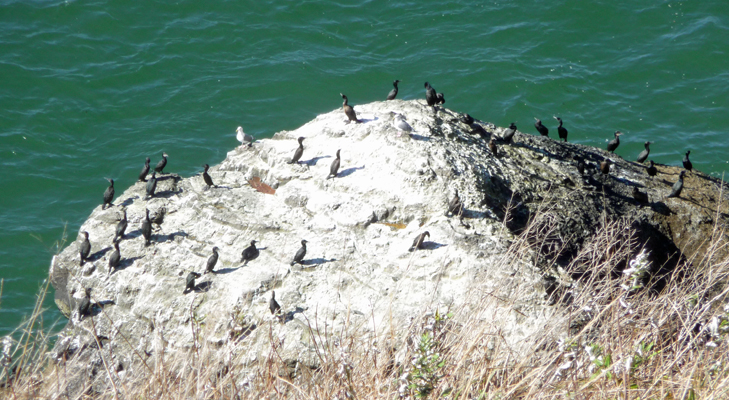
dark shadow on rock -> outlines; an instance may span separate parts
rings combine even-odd
[[[204,293],[210,290],[212,283],[209,281],[205,281],[197,284],[193,289],[195,293]]]
[[[151,242],[161,243],[164,242],[173,241],[176,237],[180,236],[181,237],[188,237],[187,233],[180,231],[164,235],[153,235],[151,239]]]
[[[127,231],[124,235],[122,242],[122,244],[124,239],[128,240],[136,238],[142,236],[141,229],[136,229],[138,230],[131,231]]]
[[[670,209],[666,204],[661,201],[657,201],[652,203],[651,202],[650,206],[653,211],[662,215],[667,216],[671,214],[671,210]]]
[[[282,321],[284,324],[288,322],[293,320],[296,313],[301,313],[306,310],[302,308],[297,306],[293,311],[290,311],[286,313],[286,314],[282,316],[283,321]]]
[[[184,190],[180,189],[175,189],[177,190],[167,190],[159,192],[156,193],[154,197],[157,198],[167,198],[167,199],[173,196],[180,194]]]
[[[177,175],[167,174],[164,175],[156,176],[156,179],[158,182],[167,180],[172,179],[176,182],[180,181],[181,179],[181,177]]]
[[[337,174],[336,178],[342,178],[352,174],[353,173],[358,170],[361,170],[365,168],[364,166],[360,167],[354,167],[343,170]]]
[[[102,249],[94,253],[90,254],[88,258],[87,257],[87,262],[90,261],[92,262],[101,259],[108,251],[112,249],[111,245]]]
[[[215,270],[211,273],[216,274],[227,274],[235,271],[241,268],[222,268],[224,269]]]
[[[421,246],[421,250],[432,250],[439,249],[437,248],[448,246],[445,244],[443,244],[431,241],[424,241]]]
[[[112,271],[110,275],[114,275],[117,272],[125,269],[130,266],[137,260],[141,259],[143,257],[141,256],[137,256],[135,257],[125,258],[121,259],[119,265]]]
[[[372,118],[358,118],[358,123],[365,123],[372,122],[378,120],[378,118],[376,117]]]
[[[430,139],[432,138],[422,136],[417,134],[410,134],[409,137],[415,140],[428,141],[432,140]]]
[[[301,164],[309,166],[313,166],[316,165],[319,160],[322,159],[326,158],[330,158],[333,157],[328,155],[326,156],[315,157],[305,161],[300,161],[300,165]]]
[[[307,266],[314,266],[324,264],[324,263],[337,261],[336,259],[332,258],[333,259],[317,258],[313,258],[315,259],[310,259],[304,260],[303,259],[301,263],[302,267]]]
[[[119,206],[126,207],[130,205],[133,204],[135,199],[139,199],[139,196],[134,196],[132,197],[126,198]]]

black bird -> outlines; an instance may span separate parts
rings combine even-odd
[[[84,316],[90,315],[91,307],[91,303],[90,298],[91,288],[84,289],[85,295],[80,301],[78,305],[78,309],[79,319],[80,319]]]
[[[426,231],[417,236],[413,242],[413,244],[409,250],[410,252],[414,251],[418,249],[422,249],[423,244],[426,236],[429,237],[430,235],[428,231]]]
[[[212,186],[216,186],[213,182],[213,181],[209,174],[208,175],[209,166],[208,164],[204,164],[204,170],[202,174],[205,183],[208,188]]]
[[[151,222],[159,226],[162,224],[167,211],[165,207],[160,207],[151,218]]]
[[[90,254],[91,246],[89,239],[89,235],[88,232],[84,231],[82,233],[84,237],[84,239],[81,244],[79,248],[80,260],[80,266],[83,266],[89,255]]]
[[[456,215],[461,216],[463,212],[463,205],[461,200],[459,196],[458,189],[455,189],[455,193],[453,198],[449,201],[447,212],[451,214],[452,215]]]
[[[360,122],[357,118],[356,114],[352,106],[348,105],[348,100],[347,96],[341,93],[340,92],[340,96],[344,99],[343,102],[343,108],[344,112],[348,118],[349,121],[352,121],[356,123]]]
[[[157,164],[155,168],[155,172],[162,174],[165,167],[167,163],[167,159],[168,155],[164,152],[163,153],[163,158]]]
[[[672,187],[672,191],[671,192],[667,197],[668,198],[676,197],[680,197],[683,187],[684,184],[683,179],[686,172],[687,171],[681,171],[678,180],[674,184]]]
[[[290,164],[298,163],[303,154],[304,149],[303,142],[305,138],[303,137],[299,137],[298,139],[299,147],[296,149],[293,157],[289,163]]]
[[[275,299],[275,291],[272,291],[272,294],[271,299],[269,303],[269,307],[270,311],[273,315],[276,315],[280,313],[281,309],[280,305],[278,303]]]
[[[145,181],[150,169],[150,158],[146,157],[145,163],[139,175],[139,181]]]
[[[542,136],[548,136],[549,131],[547,127],[543,125],[541,120],[535,117],[536,122],[535,123],[535,127]]]
[[[103,197],[103,202],[102,209],[105,209],[107,205],[111,206],[111,203],[113,199],[115,191],[114,188],[114,183],[113,179],[105,178],[105,179],[109,181],[110,185],[105,191]]]
[[[425,82],[424,86],[426,90],[426,101],[429,107],[430,106],[434,107],[436,106],[434,105],[438,103],[438,97],[434,88],[427,82]]]
[[[568,131],[563,126],[563,122],[561,118],[555,116],[554,118],[559,121],[559,125],[557,129],[559,138],[564,140],[564,142],[567,142]]]
[[[641,163],[645,162],[650,152],[650,150],[649,145],[653,143],[653,142],[646,141],[644,144],[645,149],[640,153],[637,159],[637,163]]]
[[[489,149],[496,158],[498,156],[498,152],[496,143],[495,142],[495,138],[492,136],[488,144]]]
[[[337,176],[340,165],[341,160],[340,157],[340,150],[337,150],[336,155],[336,157],[333,161],[330,168],[330,172],[328,176],[327,175],[327,179]]]
[[[389,93],[387,97],[387,100],[394,100],[398,93],[398,82],[399,84],[400,80],[394,80],[393,83],[394,89],[392,89]]]
[[[577,156],[575,156],[574,159],[577,163],[577,168],[578,172],[581,176],[584,175],[585,169],[585,165],[584,161],[581,157]]]
[[[657,169],[654,165],[653,159],[649,161],[649,165],[646,169],[647,172],[649,176],[655,176],[657,173]]]
[[[609,152],[613,152],[616,150],[620,143],[619,138],[623,133],[619,131],[615,131],[614,135],[614,139],[608,142],[607,149]]]
[[[155,192],[157,183],[156,174],[156,172],[153,172],[151,177],[147,182],[146,189],[146,193],[148,197],[154,197]]]
[[[123,209],[123,216],[118,223],[116,227],[115,235],[113,239],[113,242],[123,239],[124,234],[128,224],[127,216],[127,212],[126,209]]]
[[[119,243],[118,241],[114,241],[113,244],[114,250],[110,256],[109,261],[108,259],[109,273],[110,275],[118,266],[120,262],[121,258],[120,254]]]
[[[143,236],[145,240],[145,247],[149,245],[150,243],[151,236],[152,230],[152,226],[151,221],[149,217],[149,211],[150,210],[146,209],[146,217],[144,221],[143,222],[141,229]]]
[[[184,291],[183,289],[183,294],[185,294],[189,291],[193,291],[195,288],[195,279],[200,277],[201,275],[195,272],[191,272],[187,275],[186,280],[186,285]]]
[[[632,194],[635,200],[642,204],[646,204],[650,201],[647,194],[640,191],[636,185],[635,187],[634,185]]]
[[[255,245],[256,241],[252,239],[249,246],[245,248],[242,252],[242,255],[241,262],[244,262],[244,265],[247,265],[248,262],[254,259],[259,255],[259,251],[256,247]]]
[[[436,96],[436,103],[439,104],[443,104],[446,102],[443,93],[437,93]]]
[[[683,159],[683,164],[684,168],[688,171],[692,171],[692,164],[689,158],[690,151],[687,151],[684,158]]]
[[[303,265],[302,261],[306,254],[307,249],[306,246],[307,241],[302,239],[301,243],[302,247],[297,251],[293,259],[290,264],[292,266],[297,263],[301,264]]]
[[[214,273],[214,271],[213,270],[218,260],[219,255],[218,253],[219,249],[217,247],[213,247],[212,250],[213,254],[209,257],[207,261],[205,273]]]
[[[464,113],[463,116],[463,120],[466,124],[470,125],[474,123],[474,118],[467,113]]]
[[[503,136],[503,140],[508,144],[512,142],[513,137],[515,134],[517,130],[516,124],[512,122],[509,127],[505,130]]]
[[[601,162],[600,167],[601,173],[606,176],[609,174],[610,170],[610,166],[612,163],[610,159],[605,159],[605,160]]]

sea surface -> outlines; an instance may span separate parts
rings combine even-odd
[[[0,1],[0,277],[4,280],[0,306],[0,336],[12,331],[31,311],[59,241],[67,245],[77,240],[79,226],[102,200],[108,177],[115,179],[118,194],[134,183],[147,155],[155,165],[164,150],[170,156],[166,170],[188,176],[201,172],[203,164],[217,165],[236,144],[235,129],[240,125],[257,138],[271,137],[277,131],[295,129],[318,115],[341,107],[340,91],[355,105],[385,99],[394,79],[400,79],[400,99],[423,99],[425,80],[445,95],[447,107],[503,127],[514,121],[524,133],[535,134],[534,117],[541,118],[556,137],[556,116],[562,117],[572,142],[604,147],[616,129],[625,133],[616,154],[633,160],[643,148],[643,141],[654,141],[650,157],[658,163],[680,165],[684,152],[690,149],[694,167],[721,178],[728,168],[729,152],[727,144],[729,77],[729,4],[726,0],[637,2],[630,0],[590,1],[361,1],[79,1]],[[53,304],[52,293],[46,301],[45,325],[66,323]]]

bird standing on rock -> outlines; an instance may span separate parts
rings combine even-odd
[[[678,180],[674,184],[672,187],[672,191],[671,192],[666,198],[680,197],[684,184],[684,183],[683,179],[686,172],[687,171],[681,171]]]
[[[79,318],[80,319],[91,314],[91,303],[90,298],[91,288],[85,288],[84,291],[84,296],[79,303],[77,308],[78,312]]]
[[[412,131],[412,127],[405,121],[405,117],[401,114],[395,114],[392,124],[397,130],[398,132],[398,136],[402,136],[403,131],[404,132],[410,132]]]
[[[167,153],[163,152],[163,156],[162,160],[159,161],[155,168],[155,172],[162,174],[165,167],[167,163],[167,159],[168,157]]]
[[[438,102],[438,97],[436,92],[434,88],[427,82],[425,82],[424,86],[426,90],[426,99],[427,105],[435,108],[435,106]]]
[[[90,254],[91,246],[89,239],[89,235],[88,232],[84,231],[83,230],[82,235],[84,236],[84,240],[81,243],[79,247],[80,261],[80,266],[83,266],[89,255]]]
[[[616,150],[620,143],[619,138],[623,133],[619,131],[615,131],[614,135],[614,139],[608,142],[607,148],[608,152],[613,152]]]
[[[272,291],[271,300],[270,298],[269,307],[270,311],[273,315],[277,315],[281,313],[281,308],[275,298],[275,291]]]
[[[390,91],[386,99],[389,100],[394,100],[398,93],[398,82],[399,84],[400,80],[394,80],[393,83],[394,88]]]
[[[115,234],[113,241],[115,241],[123,239],[124,234],[128,224],[127,216],[127,212],[126,209],[123,209],[123,215],[116,227]]]
[[[251,135],[247,134],[244,133],[242,126],[238,126],[236,133],[236,137],[239,142],[243,145],[247,145],[247,147],[251,147],[254,140],[254,139]]]
[[[114,196],[115,191],[114,187],[114,183],[113,179],[105,178],[108,182],[109,180],[110,185],[105,191],[103,195],[103,199],[102,210],[106,208],[107,205],[110,206]]]
[[[343,110],[349,121],[352,122],[358,123],[360,122],[357,118],[356,114],[352,106],[348,105],[348,100],[347,96],[341,93],[340,92],[340,96],[344,99],[343,102]]]
[[[213,247],[212,250],[213,254],[209,257],[207,261],[205,273],[213,273],[214,268],[218,260],[219,255],[218,253],[219,249],[217,247]]]
[[[640,153],[637,159],[638,164],[639,163],[643,163],[647,158],[650,152],[650,150],[649,145],[653,143],[653,142],[646,141],[644,144],[645,149]]]
[[[600,167],[601,173],[605,176],[607,176],[609,174],[610,170],[610,166],[612,163],[610,159],[605,159],[605,160],[601,162]]]
[[[152,230],[152,226],[151,221],[149,217],[149,210],[145,208],[146,215],[145,219],[143,222],[141,229],[145,242],[145,247],[149,245],[150,243],[151,236]]]
[[[302,247],[297,251],[293,259],[290,264],[292,266],[297,263],[304,265],[303,264],[303,258],[305,257],[307,250],[306,244],[309,243],[305,240],[302,240],[301,243]]]
[[[581,176],[584,175],[585,169],[585,165],[584,160],[580,157],[575,157],[575,158],[577,161],[577,169],[579,173]]]
[[[196,285],[195,283],[195,279],[200,277],[201,275],[195,272],[191,272],[187,275],[186,280],[186,285],[184,291],[183,289],[183,294],[185,294],[189,291],[194,291]]]
[[[139,175],[139,181],[145,182],[147,174],[149,173],[150,167],[150,158],[146,157],[145,163]]]
[[[634,185],[632,194],[635,200],[642,204],[646,204],[650,201],[647,194],[640,191],[636,185],[635,187]]]
[[[563,122],[561,118],[556,116],[554,117],[559,123],[559,125],[557,129],[558,131],[558,135],[561,140],[562,138],[564,142],[568,142],[567,141],[568,132],[567,129],[563,127]]]
[[[497,157],[498,156],[498,152],[496,143],[495,142],[495,137],[494,139],[493,135],[488,143],[489,150],[490,150],[494,157]]]
[[[213,182],[213,181],[209,174],[208,173],[209,167],[208,163],[203,165],[204,169],[202,175],[207,188],[211,187],[212,186],[216,186]]]
[[[302,157],[304,149],[303,142],[305,138],[303,137],[299,137],[298,140],[299,146],[295,151],[293,158],[290,160],[289,164],[294,164],[294,163],[298,164],[301,157]]]
[[[453,198],[449,201],[447,212],[448,213],[454,216],[461,216],[463,212],[463,205],[461,200],[459,196],[458,189],[455,189],[455,193]]]
[[[649,176],[655,176],[657,173],[657,169],[654,165],[653,159],[649,161],[649,165],[646,169],[646,173],[647,172]]]
[[[536,120],[535,124],[535,128],[537,129],[541,136],[548,136],[549,132],[548,128],[547,127],[543,125],[541,120],[535,117],[533,118]]]
[[[436,96],[436,103],[439,104],[443,104],[446,102],[443,93],[437,93]]]
[[[258,243],[254,240],[250,241],[250,245],[243,250],[242,255],[241,262],[243,262],[245,266],[250,261],[254,259],[259,255],[259,251],[254,244]]]
[[[333,161],[330,168],[330,172],[328,176],[327,175],[327,179],[337,176],[340,165],[341,160],[340,157],[340,150],[337,150],[336,154],[336,158]]]
[[[148,197],[154,197],[155,192],[157,183],[156,174],[156,172],[153,172],[151,177],[150,178],[147,182],[146,189],[146,193]]]
[[[512,122],[509,127],[505,130],[503,135],[503,139],[505,143],[510,144],[512,141],[515,134],[517,130],[516,124]]]
[[[413,242],[413,244],[409,250],[410,252],[423,248],[423,244],[426,236],[429,237],[430,235],[428,231],[426,231],[417,236]]]
[[[692,164],[689,158],[690,151],[687,151],[684,158],[683,159],[683,164],[684,168],[688,171],[692,171]]]
[[[114,250],[111,254],[108,261],[108,265],[109,269],[108,273],[109,275],[117,268],[120,263],[121,258],[120,254],[119,243],[118,241],[114,241],[113,244]]]

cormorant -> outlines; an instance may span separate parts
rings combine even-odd
[[[649,202],[649,199],[647,194],[640,191],[636,185],[635,187],[634,185],[632,194],[635,200],[642,204],[645,204]]]
[[[557,129],[559,138],[564,140],[564,142],[567,142],[568,131],[563,126],[563,122],[561,118],[556,116],[554,117],[559,123],[559,125]]]
[[[78,305],[78,309],[79,319],[80,319],[84,316],[90,315],[91,307],[91,303],[90,298],[91,288],[85,288],[84,291],[84,297],[80,301]]]
[[[152,223],[157,225],[160,226],[163,222],[166,212],[167,211],[165,207],[160,207],[155,213],[152,217],[151,220]]]
[[[453,198],[450,201],[448,205],[447,213],[455,216],[456,215],[461,216],[463,212],[463,205],[461,200],[459,196],[458,189],[455,189],[455,193]]]
[[[156,174],[156,172],[153,172],[151,177],[147,182],[146,189],[146,193],[148,197],[154,197],[155,192],[157,183]]]
[[[111,206],[111,203],[113,199],[115,190],[114,189],[114,183],[113,179],[105,178],[105,179],[109,181],[110,185],[105,191],[103,195],[103,199],[102,210],[106,208],[107,205]]]
[[[535,117],[533,118],[536,120],[535,125],[535,127],[542,136],[548,136],[549,131],[547,127],[543,125],[541,120]]]
[[[298,139],[299,147],[296,149],[293,157],[289,163],[290,164],[298,163],[303,154],[304,147],[303,145],[304,137],[299,137]]]
[[[579,157],[576,157],[577,163],[577,169],[578,171],[581,176],[584,175],[585,168],[585,164],[583,159]]]
[[[637,159],[637,163],[641,163],[645,162],[650,152],[650,150],[649,145],[653,143],[653,142],[646,141],[644,144],[645,149],[640,153]]]
[[[398,130],[399,136],[401,136],[403,132],[410,132],[412,131],[412,127],[405,121],[405,117],[401,114],[395,114],[392,124]]]
[[[208,188],[212,186],[216,186],[213,182],[213,181],[209,174],[208,173],[209,167],[208,163],[203,165],[204,169],[202,175],[205,183]]]
[[[427,82],[425,82],[424,86],[426,90],[426,101],[429,107],[430,106],[434,107],[436,106],[434,105],[438,103],[438,97],[434,88]]]
[[[340,150],[337,150],[336,154],[336,158],[333,161],[330,168],[330,172],[326,179],[328,179],[332,177],[336,177],[338,173],[340,166],[341,159],[340,158]]]
[[[251,135],[247,134],[244,133],[242,126],[238,126],[236,133],[236,137],[237,139],[241,144],[242,145],[247,144],[248,147],[251,147],[254,140],[254,139]]]
[[[498,156],[498,152],[497,147],[495,142],[495,138],[492,136],[488,144],[489,149],[496,158]]]
[[[292,266],[297,263],[301,264],[303,265],[302,261],[306,254],[307,249],[306,246],[307,241],[302,239],[301,243],[302,247],[297,251],[293,259],[290,264]]]
[[[80,260],[80,266],[83,266],[89,255],[90,254],[91,246],[89,239],[89,235],[88,232],[84,231],[82,233],[84,237],[84,239],[81,244],[79,248]]]
[[[255,245],[256,241],[252,239],[249,246],[245,248],[242,252],[242,255],[241,262],[243,262],[245,266],[250,261],[254,259],[259,255],[259,251],[256,247]]]
[[[399,84],[400,80],[394,80],[393,83],[394,89],[392,89],[389,93],[387,97],[387,100],[394,100],[398,93],[398,82]]]
[[[672,187],[672,191],[671,192],[667,197],[668,198],[676,197],[680,197],[683,187],[684,184],[683,179],[686,172],[685,170],[680,172],[678,180],[674,184]]]
[[[414,251],[418,249],[422,249],[423,244],[426,236],[429,237],[430,235],[428,231],[426,231],[417,236],[413,242],[413,244],[409,250],[410,252]]]
[[[614,135],[614,139],[608,142],[607,149],[609,152],[613,152],[616,150],[620,143],[619,138],[623,133],[619,131],[615,131]]]
[[[150,169],[150,158],[146,157],[145,163],[139,175],[139,181],[145,181]]]
[[[509,127],[505,130],[503,135],[503,139],[505,143],[510,144],[517,130],[516,124],[512,122]]]
[[[123,216],[118,223],[116,227],[115,235],[113,239],[113,241],[115,241],[123,239],[124,234],[128,224],[127,216],[127,212],[126,209],[123,209]]]
[[[145,247],[149,245],[151,237],[152,229],[151,221],[149,217],[149,210],[145,208],[146,215],[145,219],[143,222],[141,229],[143,236],[145,240]]]
[[[357,118],[356,114],[352,106],[348,105],[348,100],[347,96],[341,93],[340,92],[340,96],[344,99],[343,102],[343,108],[344,112],[348,118],[349,121],[352,121],[356,123],[360,122]]]
[[[646,169],[647,172],[649,176],[655,176],[657,173],[657,169],[654,165],[653,159],[649,161],[649,165]]]
[[[602,174],[606,176],[609,174],[610,170],[610,166],[612,163],[610,159],[606,159],[600,163],[600,170]]]
[[[281,309],[280,305],[278,303],[275,299],[275,291],[272,291],[272,295],[270,300],[269,305],[270,312],[274,315],[276,315],[280,313]]]
[[[194,291],[195,287],[195,279],[200,277],[201,275],[195,272],[191,272],[187,275],[186,280],[186,285],[184,291],[183,289],[183,294],[185,294],[189,291]]]
[[[684,158],[683,159],[683,164],[684,168],[688,171],[692,171],[692,164],[689,158],[690,151],[687,151]]]
[[[155,168],[155,172],[162,174],[165,167],[167,163],[167,157],[168,157],[167,153],[163,152],[163,156],[162,160],[159,161]]]
[[[113,270],[117,268],[120,262],[121,258],[120,253],[119,244],[118,240],[113,242],[114,251],[112,252],[108,261],[109,271],[108,273],[110,274],[114,271]]]
[[[474,123],[475,122],[474,118],[467,113],[464,113],[463,116],[463,120],[466,124],[470,125]]]
[[[214,271],[213,270],[218,260],[219,255],[218,253],[219,249],[217,247],[213,247],[212,250],[213,254],[209,257],[207,261],[205,273],[209,273],[207,272],[213,273]]]
[[[436,103],[439,104],[443,104],[446,102],[443,93],[437,93],[436,96]]]

